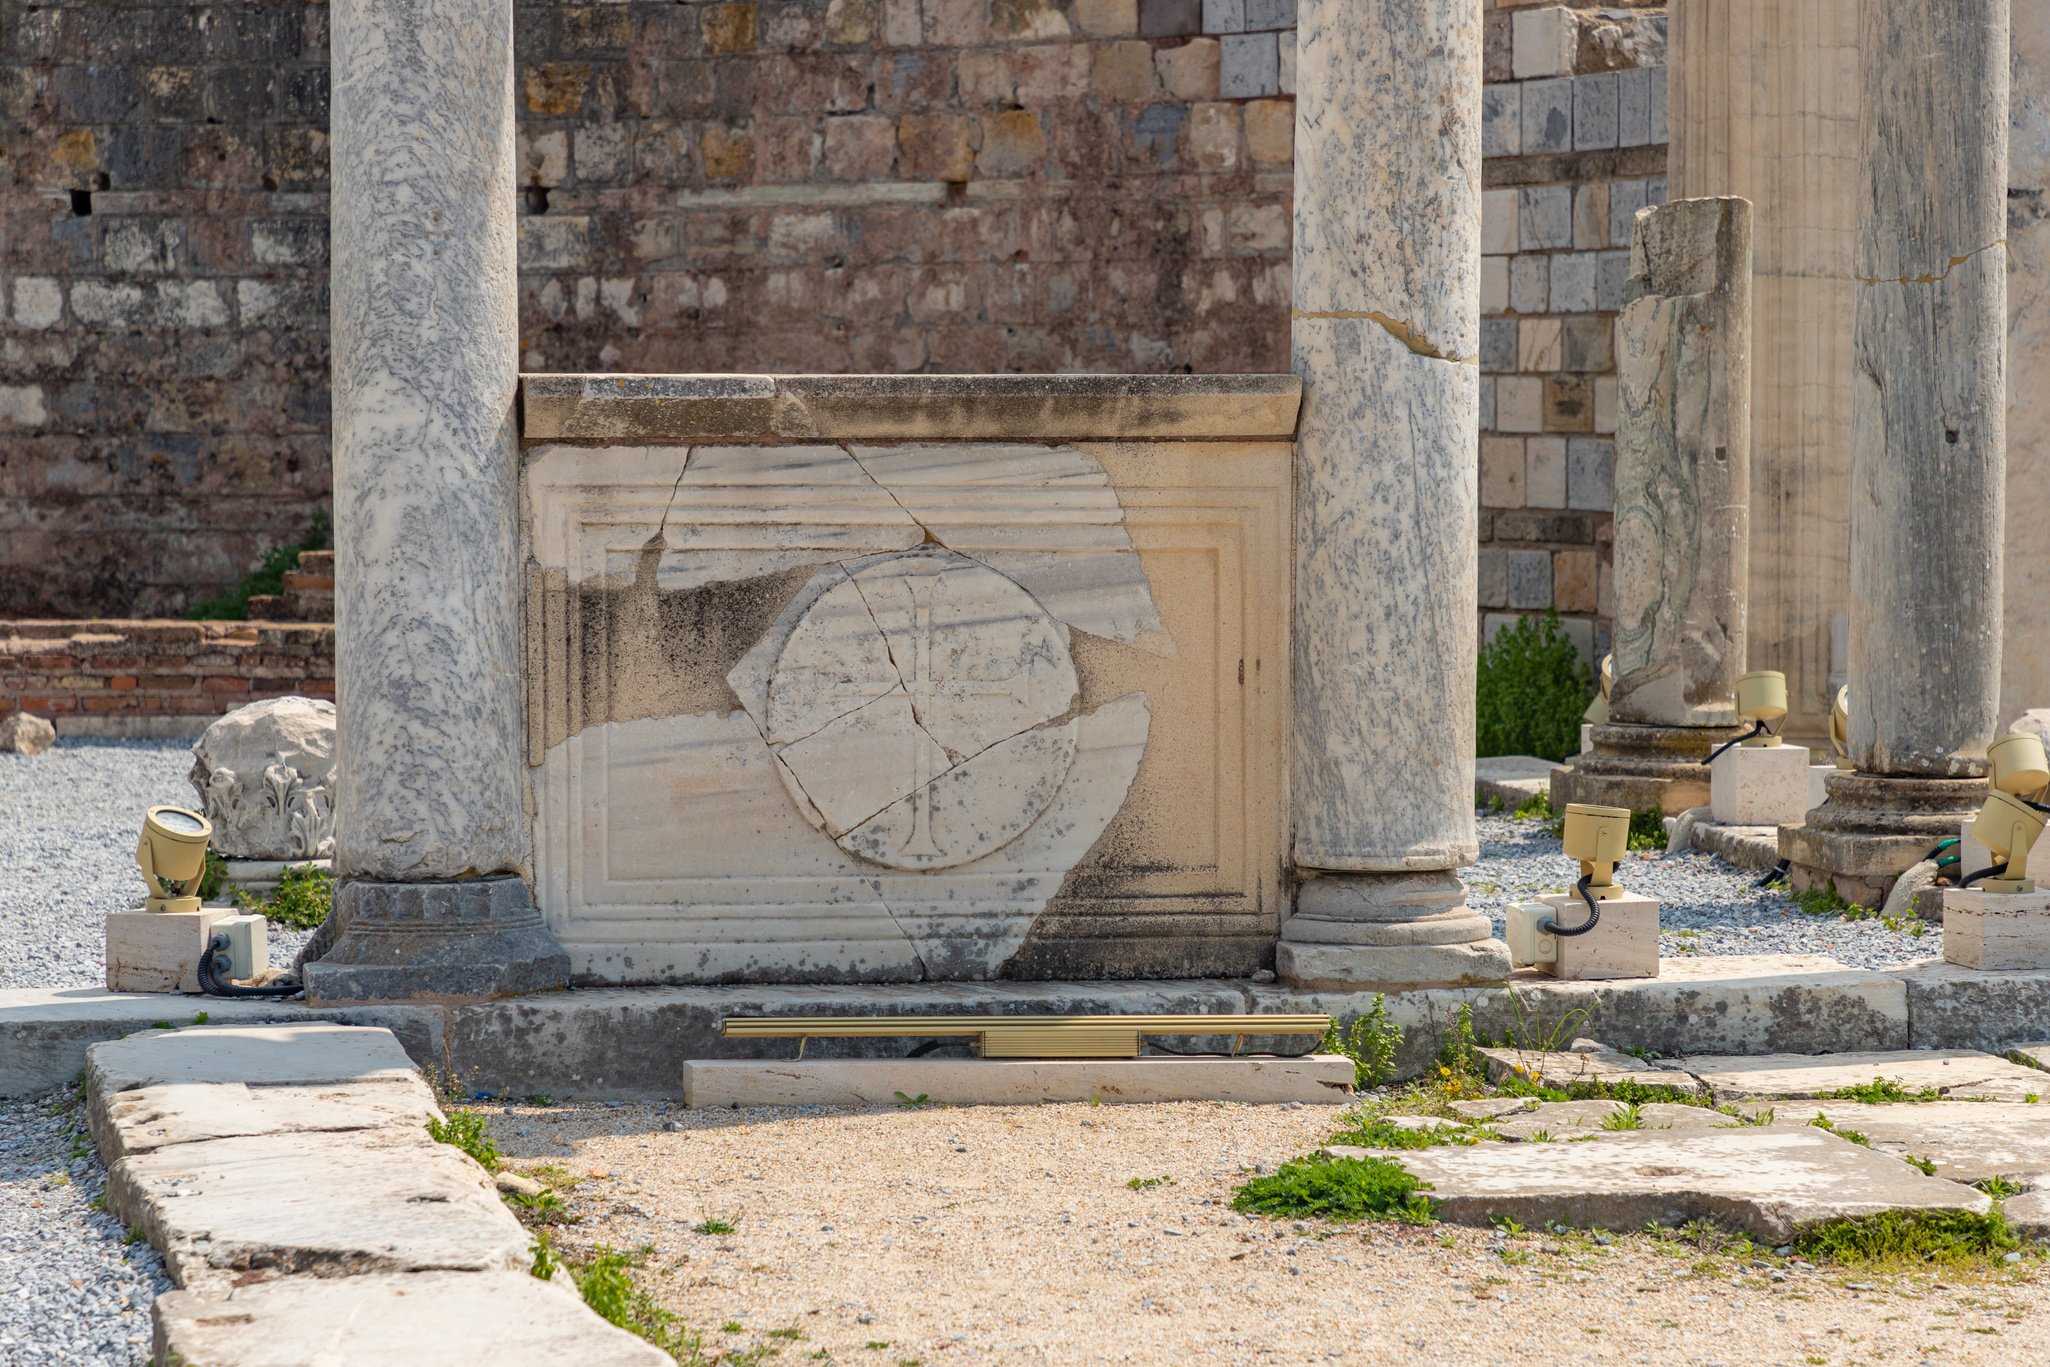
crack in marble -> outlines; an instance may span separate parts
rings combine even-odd
[[[679,493],[681,485],[688,472],[693,454],[696,450],[696,446],[685,446],[682,464],[660,521],[656,535],[649,544],[653,545],[659,543],[666,548],[666,526]]]
[[[1413,353],[1427,358],[1465,365],[1477,365],[1477,357],[1462,356],[1442,349],[1407,323],[1379,311],[1365,310],[1313,310],[1291,309],[1291,318],[1298,320],[1325,320],[1370,321],[1381,327]]]
[[[1900,284],[1900,285],[1941,283],[1959,266],[1984,253],[2008,246],[2008,240],[2004,237],[1960,255],[1950,257],[1940,273],[1912,276],[1904,275],[1897,277],[1871,276],[1854,276],[1858,282],[1865,285]]]
[[[882,895],[878,886],[876,895],[878,904],[902,936],[917,962],[919,971],[918,981],[929,981],[932,975],[921,945],[918,940],[906,927],[887,897]]]

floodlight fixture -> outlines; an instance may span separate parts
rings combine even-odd
[[[1992,791],[1971,826],[1971,836],[2001,864],[1974,874],[1965,880],[1966,886],[1976,882],[1985,892],[2002,894],[2035,892],[2035,882],[2026,875],[2027,854],[2044,830],[2047,814],[2020,798],[2003,791]]]
[[[205,855],[214,828],[203,815],[180,807],[163,805],[148,808],[135,856],[149,890],[144,910],[155,913],[198,911],[202,901],[196,892],[205,870]]]
[[[2027,733],[2011,733],[1996,740],[1988,747],[1989,781],[1996,791],[2026,800],[2050,787],[2050,766],[2041,737]]]
[[[1627,856],[1630,811],[1625,808],[1589,804],[1569,803],[1564,811],[1563,846],[1566,855],[1578,861],[1582,881],[1588,893],[1597,898],[1612,898],[1622,895],[1624,889],[1614,881],[1615,866]]]
[[[1752,722],[1755,730],[1740,743],[1745,747],[1768,747],[1782,745],[1782,739],[1771,727],[1784,719],[1788,711],[1786,675],[1777,670],[1758,670],[1740,675],[1735,681],[1736,710],[1739,717]]]

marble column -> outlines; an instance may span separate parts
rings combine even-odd
[[[1847,547],[1852,375],[1853,260],[1861,180],[1858,141],[1860,93],[1859,4],[1786,0],[1689,0],[1669,7],[1668,96],[1670,134],[1668,179],[1672,198],[1737,195],[1754,203],[1751,508],[1746,635],[1750,662],[1786,673],[1789,690],[1788,736],[1818,740],[1826,735],[1829,708],[1844,674],[1850,592]]]
[[[1504,978],[1510,961],[1483,917],[1467,908],[1456,869],[1478,858],[1473,812],[1480,224],[1482,8],[1472,0],[1307,0],[1299,7],[1292,356],[1305,388],[1297,448],[1293,805],[1294,857],[1303,881],[1277,950],[1277,972],[1291,984],[1336,990],[1472,984]]]
[[[1748,576],[1752,205],[1739,197],[1678,200],[1636,214],[1625,302],[1617,323],[1619,390],[1614,512],[1614,654],[1608,720],[1593,728],[1591,751],[1552,777],[1553,800],[1681,811],[1708,802],[1707,755],[1716,745],[1743,734],[1735,714],[1734,679],[1745,670],[1745,590]]]
[[[538,915],[528,888],[529,840],[523,793],[517,533],[515,139],[511,0],[334,0],[332,7],[332,375],[337,651],[336,939],[305,971],[312,1004],[489,996],[563,985],[569,964]]]
[[[1877,0],[1863,8],[1864,110],[1860,128],[1865,180],[1859,215],[1852,468],[1849,749],[1855,771],[1828,778],[1829,802],[1780,837],[1798,887],[1832,882],[1844,896],[1868,902],[1983,799],[1986,746],[1995,733],[2001,670],[2006,391],[2008,0]]]
[[[2027,709],[2050,706],[2050,538],[2043,534],[2050,521],[2050,386],[2040,379],[2050,372],[2050,0],[2011,0],[2011,79],[2008,161],[2008,317],[2009,323],[2005,583],[2006,601],[2000,713],[2003,731]]]

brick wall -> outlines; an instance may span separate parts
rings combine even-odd
[[[334,698],[334,638],[332,625],[105,621],[0,621],[0,716],[19,708],[52,720],[61,734],[133,736],[196,735],[210,719],[247,702],[288,694]]]
[[[1484,152],[1480,609],[1488,636],[1523,613],[1555,607],[1590,661],[1608,650],[1615,412],[1614,322],[1626,276],[1632,217],[1638,208],[1665,200],[1664,7],[1621,5],[1581,11],[1491,0],[1487,28]]]
[[[1294,0],[760,0],[568,4],[518,3],[523,361],[532,369],[1238,371],[1286,368]],[[327,492],[327,9],[317,0],[47,0],[0,5],[0,616],[170,613],[240,577],[267,546],[297,540]]]

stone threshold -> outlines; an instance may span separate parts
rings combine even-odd
[[[1179,375],[762,375],[530,374],[520,377],[523,441],[669,445],[713,441],[884,441],[1293,440],[1301,395],[1301,382],[1292,374]]]
[[[370,1006],[311,1011],[299,1005],[69,988],[0,991],[0,1095],[36,1095],[64,1085],[80,1074],[88,1045],[161,1026],[188,1026],[202,1010],[215,1025],[316,1020],[389,1028],[417,1063],[474,1091],[506,1097],[540,1093],[564,1099],[675,1099],[686,1059],[794,1059],[795,1040],[726,1040],[717,1029],[724,1016],[745,1014],[964,1014],[1326,1013],[1348,1020],[1373,1008],[1375,992],[1317,993],[1240,980],[943,983],[878,986],[746,985],[586,989],[462,1005]],[[2050,971],[1974,971],[1930,959],[1886,970],[1852,968],[1815,955],[1668,957],[1659,979],[1568,983],[1526,970],[1495,986],[1391,992],[1381,999],[1389,1019],[1405,1030],[1397,1064],[1412,1073],[1429,1067],[1465,1008],[1481,1036],[1561,1047],[1576,1035],[1663,1054],[1812,1054],[1919,1048],[1975,1049],[1995,1053],[2050,1036]],[[1316,1047],[1308,1037],[1218,1037],[1176,1040],[1176,1049],[1300,1056]],[[805,1058],[902,1057],[916,1040],[811,1040]]]

